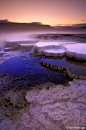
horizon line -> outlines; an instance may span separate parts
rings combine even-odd
[[[74,24],[76,23],[72,24],[55,24],[53,25],[45,23],[39,22],[22,22],[18,21],[14,22],[15,21],[10,21],[7,19],[0,19],[0,21],[4,21],[1,23],[22,23],[31,24],[29,23],[37,24],[38,23],[40,25],[48,25],[52,27],[53,26],[54,27],[59,26],[57,27],[64,26],[71,26],[82,25],[86,24],[86,22],[84,23],[80,23]],[[6,21],[8,22],[5,22]]]

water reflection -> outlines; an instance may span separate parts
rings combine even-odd
[[[34,53],[33,46],[39,41],[39,37],[43,35],[39,35],[38,39],[34,38],[37,36],[35,35],[31,35],[31,33],[25,32],[21,32],[19,33],[8,33],[10,34],[5,33],[1,34],[0,41],[0,49],[1,47],[0,54],[0,75],[4,73],[6,73],[13,76],[14,78],[23,77],[27,79],[31,84],[37,84],[45,82],[50,82],[63,83],[70,80],[66,75],[63,71],[63,73],[58,73],[60,72],[50,70],[42,66],[41,65],[40,63],[41,59],[46,61],[47,62],[54,64],[58,64],[60,66],[68,66],[71,72],[80,75],[85,75],[86,77],[86,65],[84,64],[78,63],[80,62],[75,62],[65,58],[59,59],[53,59],[45,58],[42,56],[31,56],[30,53]],[[70,34],[72,35],[70,35],[66,35],[66,38],[67,38],[71,40],[71,36],[72,37],[74,37],[72,40],[76,39],[75,38],[75,35]],[[62,35],[55,35],[54,39],[57,39],[58,41],[58,36],[62,37],[61,38],[60,41],[64,36],[65,38],[65,35],[61,34]],[[44,35],[43,38],[45,38]],[[53,40],[53,37],[51,37],[52,38]],[[47,35],[49,35],[48,33]],[[77,36],[78,38],[78,35]],[[80,35],[79,36],[80,38]],[[82,39],[83,41],[83,38]]]
[[[71,72],[72,73],[78,75],[86,76],[86,63],[81,62],[83,63],[75,61],[74,61],[64,57],[62,58],[55,59],[51,58],[53,59],[49,58],[44,58],[40,60],[49,64],[60,66],[62,67],[63,66],[67,66]]]

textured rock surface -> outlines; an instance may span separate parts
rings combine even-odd
[[[74,79],[73,81],[69,82],[69,84],[65,86],[65,85],[46,84],[42,84],[40,87],[44,86],[45,87],[41,90],[40,90],[37,88],[35,88],[29,91],[18,91],[12,92],[14,91],[9,91],[7,94],[6,92],[3,98],[4,100],[0,108],[0,129],[3,130],[9,129],[10,130],[67,130],[67,127],[86,127],[86,81],[84,80],[76,80]],[[22,108],[18,106],[15,105],[15,101],[17,103],[21,102],[25,104],[23,106]],[[6,105],[6,101],[8,105]],[[17,98],[12,98],[15,97]]]
[[[86,81],[75,80],[72,82],[70,82],[70,86],[64,87],[61,85],[56,86],[52,88],[52,87],[48,90],[44,89],[40,92],[36,93],[38,92],[33,91],[33,93],[31,92],[27,92],[26,98],[28,102],[32,103],[37,105],[35,109],[31,109],[31,113],[34,114],[35,117],[37,117],[38,121],[45,126],[46,129],[55,130],[63,130],[68,126],[85,126],[86,124],[86,120],[85,116],[86,108]],[[42,106],[40,108],[40,110],[36,111],[36,110],[38,106]],[[82,118],[81,116],[82,114]]]

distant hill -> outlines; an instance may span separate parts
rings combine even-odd
[[[35,30],[40,31],[46,31],[44,30],[49,31],[53,31],[57,30],[49,25],[44,25],[37,23],[8,23],[10,22],[6,23],[1,23],[0,21],[0,30],[4,31],[2,30],[9,31],[31,31]]]
[[[76,24],[75,27],[84,27],[82,28],[86,27],[86,23],[82,23],[80,24]]]
[[[81,27],[86,29],[86,26]]]
[[[15,22],[17,23],[10,22],[6,19],[4,20],[0,20],[0,32],[4,31],[8,31],[6,32],[11,31],[43,31],[47,32],[45,31],[54,32],[58,32],[59,33],[64,31],[65,32],[69,31],[70,33],[71,31],[74,32],[80,31],[84,32],[82,31],[86,32],[86,25],[84,26],[57,26],[43,25],[43,24],[39,22],[25,23],[19,23]]]
[[[86,23],[83,23],[79,24],[75,24],[71,26],[54,26],[54,28],[55,28],[62,29],[60,28],[67,29],[75,29],[86,28]]]
[[[86,26],[54,26],[54,28],[55,28],[59,31],[68,31],[71,32],[69,31],[76,32],[82,32],[86,34]]]
[[[12,23],[10,22],[6,19],[4,20],[0,20],[0,23]]]

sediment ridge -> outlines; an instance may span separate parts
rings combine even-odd
[[[21,80],[23,79],[24,80],[27,82],[27,86],[24,86],[28,88],[35,86],[33,87],[36,87],[36,85],[29,82],[30,81],[26,78],[25,77],[25,76],[32,75],[41,74],[46,75],[49,80],[49,81],[57,83],[57,81],[51,79],[47,73],[43,73],[39,72],[41,73],[28,74],[25,75],[21,77],[13,78],[13,76],[6,73],[1,74],[0,77],[1,78],[3,78],[5,76],[9,77],[10,79],[14,81]]]
[[[73,78],[77,79],[86,80],[86,76],[81,75],[77,75],[72,73],[71,72],[67,66],[63,66],[53,65],[45,62],[41,60],[41,65],[42,65],[48,68],[59,71],[64,71],[70,78],[75,79]]]

